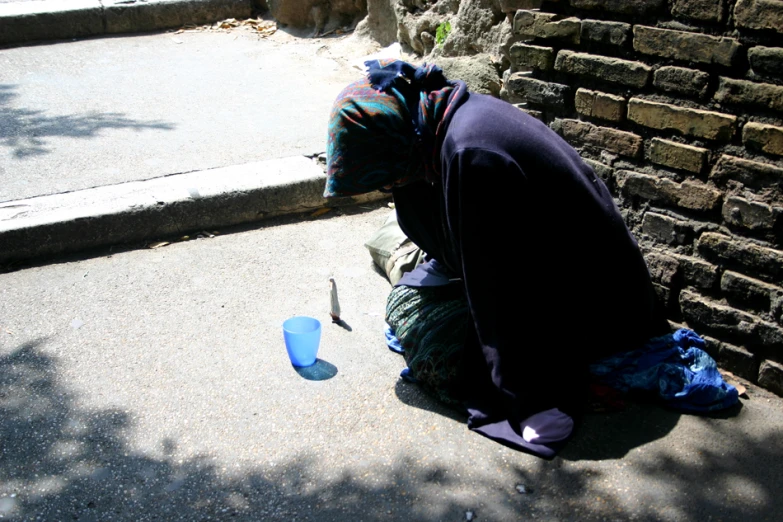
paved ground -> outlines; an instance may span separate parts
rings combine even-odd
[[[261,38],[248,30],[236,29],[229,32],[193,32],[114,37],[5,49],[0,52],[0,202],[199,170],[324,151],[329,110],[338,92],[361,73],[349,64],[374,50],[347,37],[307,39],[279,31],[269,38]]]
[[[81,258],[60,258],[0,275],[0,516],[5,520],[77,521],[208,520],[454,520],[505,520],[783,521],[783,501],[778,492],[783,476],[783,400],[753,387],[740,408],[721,418],[685,416],[640,403],[619,414],[589,416],[561,457],[545,461],[504,448],[466,430],[462,415],[445,409],[397,377],[404,361],[386,349],[381,334],[388,283],[374,271],[362,243],[382,224],[388,211],[383,202],[337,209],[320,218],[287,217],[148,250],[141,244],[92,252]],[[110,38],[5,49],[0,55],[0,201],[322,151],[327,110],[338,90],[356,75],[349,60],[370,51],[347,39],[297,40],[282,31],[267,41],[237,30],[226,34],[183,33]],[[143,212],[98,212],[74,217],[82,202],[63,213],[84,236],[117,222],[131,230],[179,219],[188,213],[212,216],[235,206],[241,212],[275,213],[285,206],[271,198],[303,191],[257,178],[277,171],[265,164],[238,177],[199,184],[211,171],[100,192],[115,202],[131,193],[160,208],[166,219]],[[287,361],[279,325],[294,314],[311,314],[325,322],[319,364],[297,373]],[[23,237],[33,208],[56,214],[62,208],[38,197],[38,203],[6,204],[0,217],[0,238]],[[328,277],[336,277],[347,329],[328,322]],[[48,244],[65,237],[57,222]]]
[[[0,508],[0,515],[12,520],[432,520],[465,520],[468,510],[479,520],[652,520],[681,521],[783,520],[779,486],[783,481],[783,401],[754,388],[740,410],[727,418],[684,416],[642,404],[624,413],[590,417],[561,457],[549,462],[509,450],[468,431],[459,415],[445,410],[397,377],[404,361],[385,348],[381,330],[388,283],[373,270],[363,243],[384,220],[388,210],[382,203],[345,209],[316,219],[277,218],[257,227],[225,230],[214,238],[187,241],[160,248],[108,252],[92,258],[72,259],[0,275]],[[293,314],[310,314],[325,322],[319,365],[322,381],[309,380],[294,371],[285,355],[279,324]],[[336,277],[348,330],[328,322],[328,276]],[[534,491],[528,495],[515,491],[519,483]]]

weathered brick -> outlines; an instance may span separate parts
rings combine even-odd
[[[783,76],[783,48],[777,48],[759,46],[748,49],[748,57],[752,71],[756,74],[763,76]]]
[[[620,46],[624,45],[628,39],[632,25],[626,23],[595,20],[582,20],[581,29],[581,42],[590,41],[605,44]]]
[[[639,156],[642,150],[643,144],[641,137],[632,133],[595,125],[577,120],[566,119],[557,121],[562,137],[571,143],[586,144],[595,146],[624,156],[635,157]]]
[[[509,53],[512,61],[518,68],[528,68],[544,70],[551,70],[554,64],[555,53],[553,48],[516,43],[511,46]]]
[[[692,240],[694,233],[693,228],[685,221],[679,220],[657,213],[648,211],[644,216],[642,223],[642,232],[647,235],[660,242],[670,245],[680,245],[689,244]]]
[[[585,158],[583,161],[589,165],[593,170],[596,175],[607,185],[613,181],[614,177],[614,169],[611,167],[600,162]]]
[[[652,55],[686,61],[727,66],[732,66],[741,49],[740,43],[733,38],[719,37],[695,33],[635,25],[633,29],[634,41],[634,49],[639,52]]]
[[[662,130],[669,129],[678,131],[686,135],[709,139],[727,141],[733,137],[737,120],[736,116],[696,109],[689,109],[667,104],[633,98],[629,101],[628,110],[628,119],[641,125],[652,128]]]
[[[580,88],[576,91],[575,104],[577,112],[583,115],[614,121],[620,121],[624,118],[625,114],[626,101],[624,97]]]
[[[524,38],[561,39],[567,40],[578,44],[580,40],[581,25],[579,19],[573,17],[562,19],[556,14],[527,10],[518,10],[514,16],[513,27],[514,32]]]
[[[610,12],[639,15],[640,14],[649,14],[658,11],[665,4],[665,0],[570,0],[570,4],[574,7],[585,9],[605,10]]]
[[[714,22],[720,22],[724,15],[724,2],[721,0],[675,0],[672,10],[672,14],[679,17],[695,20]]]
[[[761,363],[757,381],[759,385],[783,397],[783,366],[779,363],[770,360],[766,360]]]
[[[682,183],[677,183],[667,178],[660,178],[630,171],[619,171],[615,174],[618,185],[625,196],[637,196],[652,201],[668,205],[672,205],[693,210],[711,210],[717,207],[721,198],[721,192],[696,181],[686,181]]]
[[[654,292],[656,296],[659,305],[660,305],[665,309],[669,309],[672,305],[672,290],[668,287],[655,282],[652,283]]]
[[[544,120],[543,112],[541,111],[530,109],[524,106],[527,104],[517,104],[516,107],[523,112],[543,122]]]
[[[714,333],[719,336],[735,337],[747,346],[758,346],[763,349],[778,348],[783,342],[783,330],[772,324],[761,320],[758,316],[716,302],[688,289],[683,289],[680,294],[680,306],[684,319],[692,326],[705,333]]]
[[[746,104],[758,105],[779,111],[783,111],[783,86],[779,86],[766,83],[758,83],[746,80],[740,80],[722,77],[719,79],[719,86],[714,98],[721,103]]]
[[[737,26],[743,28],[762,30],[768,29],[783,33],[783,2],[780,0],[738,0],[734,10],[734,14]]]
[[[639,88],[643,87],[647,84],[651,68],[644,63],[596,55],[565,50],[561,50],[557,56],[554,69],[572,74],[591,76],[606,81]]]
[[[645,258],[652,280],[660,284],[670,287],[674,282],[679,270],[679,264],[677,259],[666,255],[652,252],[646,255]]]
[[[728,306],[722,305],[688,289],[680,291],[680,307],[683,316],[690,326],[703,329],[707,332],[713,332],[719,335],[736,335],[740,326],[750,325],[754,324],[756,320],[755,316]]]
[[[650,159],[652,162],[674,168],[696,173],[701,172],[707,159],[708,150],[703,148],[678,143],[658,138],[653,138],[650,149]]]
[[[709,178],[719,183],[724,183],[728,180],[737,181],[750,188],[758,190],[772,189],[779,191],[783,190],[783,169],[767,164],[722,154],[711,173]]]
[[[531,78],[523,73],[515,73],[511,75],[507,84],[507,88],[529,102],[544,105],[556,105],[561,106],[565,104],[567,96],[570,91],[570,86],[548,82]]]
[[[718,342],[718,353],[716,360],[721,367],[730,371],[740,377],[752,381],[757,379],[759,367],[759,361],[757,357],[743,347],[739,347],[723,342]]]
[[[752,336],[754,341],[757,340],[764,346],[768,348],[780,348],[783,344],[783,329],[772,323],[764,321],[758,321],[749,328],[744,329]]]
[[[743,128],[742,138],[744,145],[750,149],[759,150],[771,154],[783,156],[783,127],[781,127],[753,122],[749,122]]]
[[[679,261],[685,284],[706,290],[714,289],[718,281],[719,271],[717,266],[709,263],[697,258],[693,257],[676,254],[671,254]]]
[[[523,9],[539,9],[544,0],[499,0],[500,8],[503,13],[514,13],[518,10]]]
[[[706,96],[709,82],[709,74],[705,72],[681,67],[669,66],[664,66],[654,72],[653,79],[653,85],[658,88],[670,92],[675,92],[693,96],[702,97]]]
[[[770,312],[776,299],[783,293],[783,288],[778,287],[733,271],[725,271],[721,279],[721,289],[726,295],[730,303],[735,304],[739,304],[746,308],[761,312]]]
[[[746,228],[750,230],[770,230],[774,227],[778,214],[773,208],[766,204],[752,201],[736,196],[731,196],[725,200],[722,212],[723,218],[728,224]]]
[[[752,273],[763,273],[775,277],[783,277],[783,251],[777,250],[746,241],[736,240],[725,235],[712,232],[704,232],[696,243],[697,249],[702,256],[708,260],[731,265],[731,264],[743,266],[743,272]]]

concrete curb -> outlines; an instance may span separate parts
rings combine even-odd
[[[89,248],[161,238],[183,233],[258,221],[268,217],[309,211],[328,205],[322,196],[326,177],[321,167],[309,158],[300,156],[170,176],[61,194],[7,202],[0,205],[0,263],[84,250]],[[328,200],[329,206],[352,204],[381,199],[387,196],[378,192],[357,197]]]
[[[86,37],[122,33],[151,31],[179,27],[188,24],[205,24],[229,18],[249,18],[253,9],[253,0],[70,0],[66,2],[59,0],[43,0],[39,1],[0,4],[0,45],[9,45],[35,41]]]

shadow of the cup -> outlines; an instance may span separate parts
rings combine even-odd
[[[297,316],[286,320],[283,324],[283,331],[286,348],[291,363],[296,367],[305,367],[313,365],[315,363],[320,341],[321,331],[321,322],[314,318],[305,316]]]

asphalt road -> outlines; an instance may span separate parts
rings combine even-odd
[[[356,42],[349,37],[306,39],[281,31],[265,39],[246,28],[222,32],[200,31],[100,38],[0,50],[0,202],[199,170],[324,151],[329,110],[338,92],[361,74],[351,63],[376,49],[369,44]]]
[[[388,210],[382,203],[336,211],[319,218],[279,218],[257,226],[220,231],[216,237],[177,242],[164,247],[96,252],[93,257],[73,258],[0,275],[0,514],[7,520],[143,521],[148,520],[317,520],[321,521],[466,520],[468,510],[476,520],[641,520],[646,521],[783,520],[783,502],[778,491],[783,479],[783,400],[753,387],[741,408],[722,419],[683,415],[640,403],[621,413],[589,416],[561,456],[548,462],[503,447],[466,430],[463,419],[397,378],[404,361],[385,347],[382,330],[388,283],[374,271],[363,243],[384,220]],[[297,373],[286,360],[280,324],[295,314],[313,315],[324,322],[318,375]],[[328,321],[328,277],[336,278],[347,330]],[[533,492],[518,493],[518,484]]]

